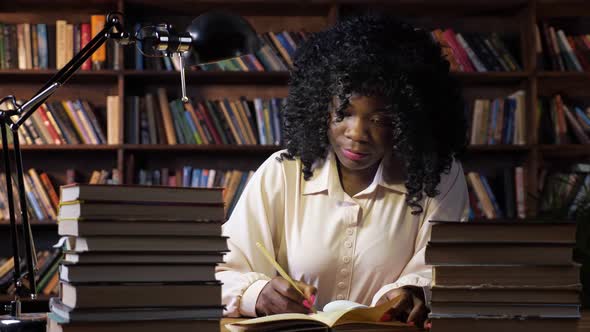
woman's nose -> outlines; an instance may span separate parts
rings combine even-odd
[[[368,135],[368,124],[362,119],[358,117],[350,117],[347,122],[347,126],[345,134],[346,137],[354,141],[367,141]]]

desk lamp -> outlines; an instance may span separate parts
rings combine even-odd
[[[83,63],[110,38],[122,45],[136,44],[143,55],[159,57],[178,55],[180,60],[181,88],[183,102],[187,102],[184,63],[190,66],[232,58],[255,52],[259,47],[259,41],[256,32],[245,19],[237,15],[225,12],[207,12],[197,17],[190,23],[185,32],[177,32],[169,23],[143,27],[132,36],[123,29],[121,13],[114,12],[107,15],[104,28],[63,67],[29,100],[22,105],[18,103],[15,96],[10,95],[0,99],[0,105],[8,103],[11,109],[0,109],[0,125],[5,176],[7,189],[10,224],[10,239],[14,264],[13,282],[16,289],[14,299],[7,307],[8,315],[0,317],[0,332],[17,331],[45,331],[45,314],[25,314],[21,312],[21,297],[27,296],[33,300],[37,298],[35,274],[36,267],[34,243],[28,216],[23,174],[23,165],[18,133],[20,126],[60,87],[80,68]],[[13,137],[13,158],[16,165],[16,186],[18,193],[22,231],[18,231],[12,180],[12,164],[9,151],[7,126],[9,127]],[[21,262],[20,241],[24,241],[24,270]],[[26,295],[22,281],[27,276],[30,288]]]

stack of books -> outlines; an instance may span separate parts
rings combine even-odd
[[[48,316],[48,331],[97,331],[214,331],[218,331],[223,308],[221,304],[221,285],[215,280],[214,267],[222,260],[227,248],[226,238],[221,236],[221,224],[225,214],[221,188],[192,188],[153,186],[124,186],[72,184],[61,187],[58,231],[62,238],[60,245],[64,247],[65,256],[59,270],[61,288],[60,297],[50,299],[50,312]]]
[[[433,221],[431,239],[426,248],[426,264],[433,265],[433,279],[430,316],[432,323],[432,332],[463,331],[493,332],[502,331],[557,331],[564,332],[577,330],[577,321],[580,317],[580,266],[572,261],[576,224],[572,222],[547,223],[531,221],[497,221],[457,222]]]

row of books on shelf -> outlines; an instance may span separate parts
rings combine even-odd
[[[498,33],[468,33],[456,32],[452,29],[436,29],[431,32],[431,37],[442,46],[443,53],[450,64],[452,71],[465,72],[479,72],[502,71],[506,72],[523,70],[521,66],[508,45]]]
[[[159,185],[177,187],[201,187],[205,188],[224,187],[223,198],[226,208],[226,216],[230,215],[242,192],[250,178],[254,173],[254,171],[205,169],[189,166],[185,166],[176,170],[172,170],[165,168],[152,170],[140,169],[137,175],[137,183],[140,185]]]
[[[110,129],[105,130],[99,112],[87,101],[79,99],[77,100],[67,100],[48,102],[41,105],[38,110],[29,117],[19,129],[18,133],[21,144],[37,145],[52,144],[60,145],[65,144],[107,144],[108,142],[104,132]],[[12,144],[12,136],[8,135],[8,143]],[[12,107],[5,103],[2,107]]]
[[[451,64],[451,70],[465,72],[512,71],[518,71],[522,69],[519,63],[502,37],[497,33],[486,34],[482,33],[456,33],[451,29],[436,29],[431,32],[431,38],[443,46],[443,52]],[[204,71],[286,71],[293,68],[293,60],[296,49],[306,40],[310,37],[310,33],[303,31],[283,31],[279,33],[269,32],[258,34],[261,42],[261,48],[254,54],[246,55],[238,58],[207,64],[203,64],[198,67]],[[161,58],[145,59],[137,49],[135,55],[135,70],[142,70],[146,69],[155,70],[178,70],[178,63],[168,58]]]
[[[526,116],[525,93],[522,89],[508,96],[491,99],[476,99],[473,104],[473,109],[471,117],[470,142],[471,145],[501,144],[510,144],[521,145],[526,144]]]
[[[41,221],[56,220],[59,208],[59,204],[58,188],[53,184],[55,183],[46,172],[40,172],[31,167],[24,176],[24,180],[28,213],[32,219]],[[121,184],[120,175],[117,169],[109,170],[93,170],[90,174],[88,183],[93,184]],[[0,220],[9,220],[9,214],[7,185],[4,173],[0,173]],[[66,184],[77,182],[81,179],[74,169],[66,169]],[[13,193],[17,193],[17,184],[14,177],[12,181],[13,189]],[[15,194],[15,201],[19,210],[19,200]]]
[[[566,100],[559,94],[549,98],[540,98],[538,102],[539,130],[539,142],[546,144],[569,144],[573,143],[590,144],[590,107],[582,105],[581,103]]]
[[[127,110],[125,114],[125,142],[132,144],[217,144],[280,145],[282,141],[281,122],[281,109],[285,102],[285,98],[272,98],[268,99],[256,98],[249,100],[243,97],[239,99],[232,100],[227,98],[216,100],[194,100],[184,103],[178,99],[169,101],[164,89],[158,89],[157,96],[157,102],[154,95],[149,93],[144,97],[134,96],[127,97],[125,102]]]
[[[469,192],[470,209],[469,213],[470,219],[526,218],[527,203],[526,180],[526,173],[523,167],[507,168],[497,174],[488,174],[484,175],[476,172],[470,172],[466,174]],[[574,219],[581,214],[587,214],[590,209],[590,165],[577,163],[565,170],[552,170],[545,168],[541,169],[539,176],[539,187],[533,197],[538,203],[537,209],[540,216],[547,216],[556,219]]]
[[[19,69],[23,70],[38,69],[60,69],[68,62],[96,35],[103,29],[105,22],[105,15],[90,15],[90,22],[80,23],[70,23],[65,20],[56,20],[54,24],[40,23],[36,24],[28,23],[12,24],[8,23],[0,23],[0,69]],[[81,70],[119,69],[121,67],[117,49],[115,42],[108,42],[103,45],[81,66]]]
[[[590,71],[590,34],[566,34],[563,29],[556,28],[550,25],[546,22],[542,22],[540,29],[538,23],[536,26],[536,36],[538,67],[548,70],[559,71]]]
[[[469,218],[472,219],[522,218],[526,218],[526,201],[525,172],[523,167],[517,167],[513,168],[505,168],[502,173],[492,177],[475,172],[467,172],[466,178],[468,185],[469,203]]]
[[[571,219],[575,218],[579,214],[587,214],[590,209],[590,164],[577,163],[571,166],[568,170],[550,171],[546,169],[542,169],[539,176],[539,183],[540,200],[539,212],[551,215],[566,216]]]
[[[58,267],[62,257],[61,250],[45,250],[37,252],[36,259],[38,269],[36,275],[36,286],[37,294],[50,295],[58,294],[59,284]],[[14,260],[11,256],[10,258],[0,258],[0,294],[14,295],[16,290],[13,282],[14,272]],[[28,278],[22,278],[24,288],[30,289]],[[25,260],[21,260],[21,269],[24,269]]]
[[[250,71],[254,72],[273,71],[287,71],[293,67],[293,58],[295,51],[300,44],[308,38],[310,34],[304,31],[283,31],[278,33],[270,32],[262,33],[258,34],[261,47],[255,54],[250,54],[231,59],[210,63],[198,65],[198,69],[204,71]],[[155,57],[145,57],[138,46],[134,51],[134,69],[139,70],[153,70],[176,71],[180,70],[178,58],[174,57],[173,58],[165,57],[161,58]],[[135,29],[137,30],[141,28],[141,24],[136,24]]]

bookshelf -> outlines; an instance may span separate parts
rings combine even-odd
[[[528,216],[536,216],[537,210],[538,172],[543,167],[556,167],[586,160],[590,155],[590,146],[578,144],[547,145],[538,143],[537,97],[560,93],[590,98],[590,72],[557,72],[538,68],[534,45],[535,23],[541,21],[564,24],[575,32],[590,33],[590,6],[583,0],[469,0],[413,1],[397,0],[383,1],[341,0],[286,1],[264,0],[207,0],[201,1],[169,0],[164,3],[158,0],[90,0],[84,1],[62,0],[52,2],[51,6],[40,0],[15,0],[7,4],[0,4],[0,22],[15,24],[24,22],[53,24],[58,18],[74,23],[89,22],[90,15],[118,11],[123,12],[127,29],[131,31],[136,22],[169,22],[181,29],[195,16],[209,9],[227,9],[245,16],[259,32],[290,30],[318,31],[335,23],[340,17],[363,11],[370,8],[395,14],[415,24],[428,28],[450,28],[467,32],[499,32],[513,36],[518,51],[515,55],[521,66],[521,70],[505,72],[453,72],[463,85],[467,103],[471,105],[474,99],[504,97],[520,89],[526,92],[525,107],[526,145],[471,145],[463,157],[465,171],[491,172],[507,167],[524,166]],[[140,144],[80,145],[27,145],[22,147],[25,168],[34,168],[47,172],[57,186],[66,182],[65,168],[75,168],[85,180],[94,168],[117,169],[127,184],[139,167],[168,167],[175,170],[186,164],[206,168],[253,170],[280,146],[250,145],[150,145]],[[52,100],[83,98],[94,104],[105,120],[106,95],[120,95],[119,105],[123,110],[125,97],[155,92],[157,88],[164,87],[170,99],[180,97],[180,74],[174,71],[132,70],[133,53],[127,48],[120,50],[122,68],[116,70],[78,71],[70,81],[56,93]],[[287,72],[259,72],[187,71],[187,95],[199,98],[286,97],[289,76]],[[27,98],[55,73],[55,69],[32,70],[2,69],[0,73],[0,96],[13,94],[20,98]],[[39,248],[45,248],[55,237],[56,225],[43,221],[32,224]],[[0,222],[0,243],[8,243],[8,226]],[[9,248],[0,247],[0,256],[9,256]]]

